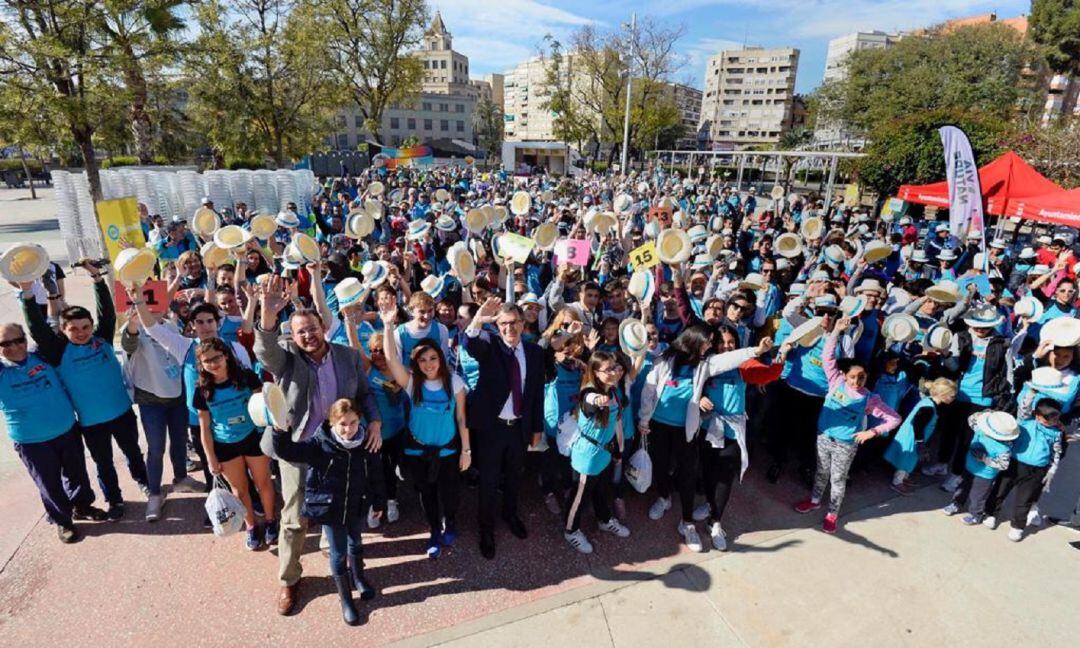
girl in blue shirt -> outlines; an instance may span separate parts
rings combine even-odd
[[[456,538],[456,513],[458,505],[459,474],[471,466],[471,444],[465,417],[465,384],[461,378],[452,372],[438,343],[428,338],[418,341],[410,354],[408,369],[402,364],[394,335],[384,334],[383,339],[384,356],[391,376],[403,390],[409,404],[404,454],[404,465],[416,483],[430,531],[427,552],[428,558],[439,558],[442,546],[451,546]],[[387,331],[392,331],[396,321],[396,312],[387,311],[380,314]]]
[[[270,460],[260,449],[260,434],[248,412],[248,402],[253,394],[262,390],[262,384],[255,372],[242,368],[227,343],[217,337],[200,342],[195,352],[199,367],[199,376],[192,404],[198,412],[202,440],[211,474],[225,476],[234,494],[245,505],[246,545],[249,550],[256,550],[262,545],[263,539],[256,521],[248,488],[248,471],[252,476],[263,507],[265,523],[265,535],[272,540],[278,536],[278,524],[275,513],[275,494],[270,473]]]
[[[386,505],[385,520],[391,524],[399,519],[400,513],[397,498],[397,472],[401,464],[402,454],[404,448],[405,404],[406,397],[401,388],[392,376],[383,349],[383,333],[375,333],[370,338],[371,349],[370,356],[361,353],[369,385],[369,389],[374,396],[381,416],[382,424],[381,430],[382,444],[380,453],[385,484]],[[368,515],[368,524],[370,528],[377,528],[380,523],[380,517],[373,508]]]

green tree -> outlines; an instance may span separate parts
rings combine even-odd
[[[316,38],[320,46],[323,65],[329,65],[337,75],[338,80],[348,84],[351,98],[361,112],[367,132],[376,135],[380,133],[383,113],[392,104],[409,101],[420,89],[423,75],[422,61],[408,52],[421,43],[428,17],[426,0],[319,0],[304,4],[300,10],[309,15],[320,28]]]
[[[489,99],[483,99],[476,105],[474,113],[474,127],[479,145],[488,152],[489,157],[499,155],[498,148],[503,138],[503,113],[500,107]]]
[[[185,62],[184,74],[190,95],[189,112],[195,128],[205,133],[217,160],[227,156],[236,158],[267,157],[279,166],[316,148],[324,139],[333,113],[343,105],[334,74],[326,65],[322,30],[299,0],[208,0],[198,5],[196,13],[200,33]]]
[[[1064,187],[1071,188],[1080,186],[1080,130],[1070,123],[1058,123],[1045,126],[1037,126],[1018,133],[1005,143],[1005,147],[1012,150],[1029,162],[1043,175]]]
[[[1080,3],[1075,0],[1032,0],[1029,24],[1031,38],[1042,47],[1043,54],[1052,69],[1058,73],[1076,72],[1080,67]]]

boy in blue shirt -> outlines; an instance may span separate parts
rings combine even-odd
[[[986,507],[987,518],[983,523],[992,528],[996,523],[995,514],[1010,492],[1015,488],[1015,494],[1009,539],[1015,542],[1022,540],[1029,512],[1055,471],[1062,452],[1061,405],[1051,398],[1042,398],[1036,404],[1030,418],[1022,419],[1019,423],[1019,435],[1012,447],[1013,460],[1006,471],[1002,472],[991,490]]]
[[[951,503],[942,510],[947,515],[955,515],[966,505],[968,513],[963,519],[964,524],[971,526],[983,523],[986,505],[994,481],[999,474],[1008,469],[1012,452],[1012,445],[1019,435],[1019,427],[1014,416],[1002,411],[983,411],[968,417],[968,424],[973,431],[973,437],[965,457],[965,471]]]

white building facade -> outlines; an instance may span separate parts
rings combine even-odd
[[[707,147],[716,150],[739,150],[762,144],[775,144],[791,125],[796,78],[800,51],[794,48],[745,48],[740,50],[724,51],[710,58],[707,65],[699,126],[708,126]]]

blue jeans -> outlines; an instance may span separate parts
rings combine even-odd
[[[177,403],[173,405],[146,403],[138,405],[139,413],[147,443],[146,461],[149,491],[153,495],[161,495],[166,438],[169,443],[169,458],[172,465],[174,482],[186,476],[187,409],[182,399],[178,399]]]
[[[347,516],[346,523],[324,524],[322,528],[329,542],[330,564],[331,574],[337,576],[346,574],[348,569],[347,558],[352,558],[354,565],[358,567],[362,565],[362,548],[361,539],[363,515],[355,514]]]

